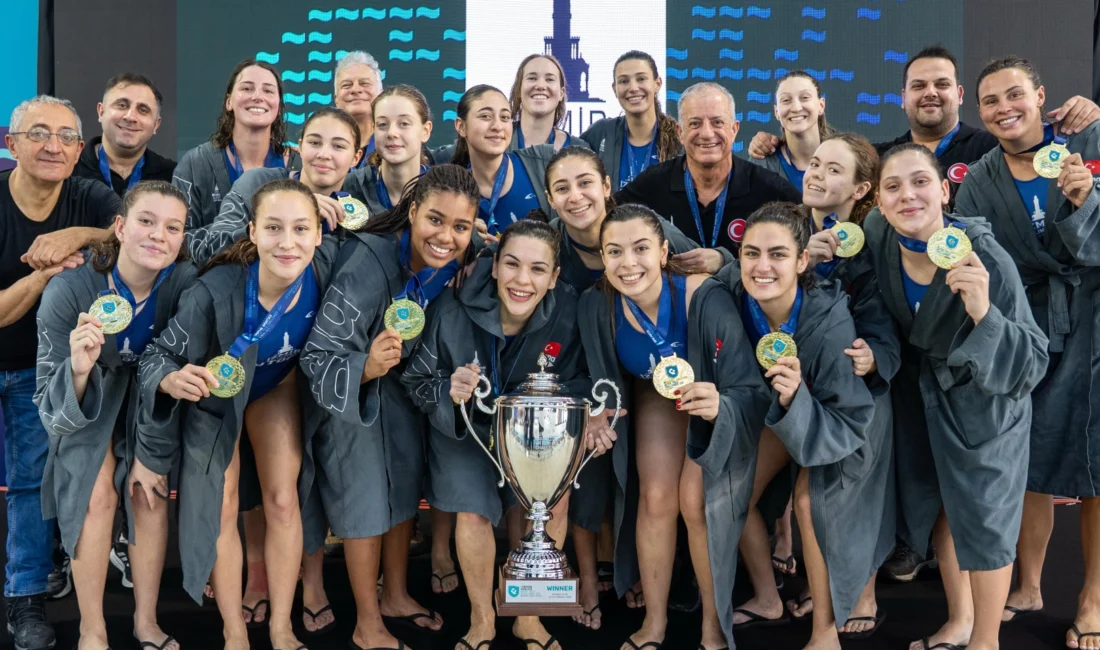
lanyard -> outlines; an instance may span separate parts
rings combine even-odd
[[[417,273],[412,273],[410,267],[411,255],[410,234],[407,228],[401,236],[401,264],[411,275],[403,290],[394,300],[409,298],[415,302],[423,308],[427,306],[431,300],[438,296],[459,271],[458,261],[453,260],[442,268],[434,268],[427,265]]]
[[[245,332],[234,341],[228,353],[231,357],[240,358],[249,346],[261,340],[271,332],[277,325],[302,286],[305,274],[312,271],[312,263],[307,267],[279,298],[266,317],[257,327],[259,309],[258,262],[253,262],[249,267],[246,290],[245,321]]]
[[[596,256],[600,256],[600,249],[587,246],[575,240],[566,229],[566,238],[572,247],[580,251]]]
[[[107,185],[113,189],[113,183],[108,158],[104,147],[100,144],[98,150],[98,154],[99,170]],[[126,190],[128,191],[141,181],[143,169],[145,162],[145,155],[143,155],[133,167],[129,178],[127,182]]]
[[[485,203],[486,199],[482,199],[481,204],[481,208],[487,212],[487,225],[488,231],[492,234],[496,234],[498,231],[496,222],[495,209],[500,198],[501,193],[511,162],[511,158],[509,154],[505,153],[494,180],[491,196],[488,200],[488,208],[485,210]]]
[[[635,170],[634,148],[629,141],[629,127],[624,121],[624,148],[626,152],[630,177],[626,179],[628,182],[636,177],[649,166],[651,157],[655,154],[658,137],[658,124],[655,123],[652,139],[647,146],[639,168]]]
[[[898,233],[898,239],[900,244],[905,248],[913,252],[919,253],[923,253],[927,252],[927,242],[917,239],[905,236]],[[944,219],[944,227],[952,226],[965,231],[965,225],[957,221],[950,221],[945,215]]]
[[[700,245],[707,246],[695,191],[694,184],[689,168],[685,162],[684,171],[684,182],[688,203],[700,237]],[[714,224],[709,248],[716,248],[720,231],[728,189],[729,180],[732,176],[733,171],[731,167],[730,174],[715,204]]]
[[[667,281],[662,277],[662,288],[658,305],[658,322],[656,326],[645,312],[630,298],[623,296],[624,301],[647,336],[658,350],[662,358],[673,356],[674,352],[667,338],[670,328],[670,323],[672,315],[672,306],[671,293]]]
[[[526,337],[520,342],[520,350],[517,352],[511,368],[504,380],[503,385],[500,381],[498,370],[498,359],[497,336],[490,334],[491,344],[490,367],[492,383],[497,396],[504,395],[503,391],[509,381],[522,354],[523,347],[526,343]]]
[[[229,142],[228,149],[233,155],[232,165],[231,167],[228,154],[223,149],[223,155],[226,161],[231,184],[236,182],[244,172],[242,164],[238,156],[234,142]],[[264,168],[285,168],[285,164],[282,157],[275,154],[274,150],[269,148],[264,164]]]
[[[941,139],[934,152],[935,157],[938,159],[944,154],[959,131],[961,127],[961,122],[956,124],[952,130]]]
[[[824,230],[829,230],[838,223],[838,220],[835,212],[824,217],[823,222],[823,226]],[[810,224],[811,234],[816,234],[816,223],[811,214],[810,219]]]
[[[155,296],[158,289],[161,285],[169,276],[174,269],[175,263],[160,271],[150,292],[146,299],[139,302],[137,302],[132,292],[123,281],[119,273],[116,265],[111,272],[116,291],[131,304],[135,313],[151,298]],[[110,291],[101,292],[101,295]]]
[[[745,301],[748,306],[757,340],[761,338],[772,331],[765,315],[758,302],[746,291],[744,295]],[[797,328],[803,297],[803,290],[800,285],[797,289],[796,297],[788,320],[779,327],[779,331],[793,336]]]

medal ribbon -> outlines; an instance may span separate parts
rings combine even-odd
[[[158,289],[161,285],[169,276],[174,269],[175,263],[160,271],[148,296],[144,300],[137,302],[132,292],[123,281],[118,271],[117,265],[111,270],[116,292],[129,302],[135,314],[149,299],[154,297]],[[100,292],[100,295],[110,294],[112,290],[108,289]]]
[[[746,303],[749,309],[757,341],[772,330],[762,309],[757,301],[746,291],[744,295]],[[779,327],[780,331],[793,337],[796,330],[803,298],[803,290],[800,285],[797,289],[796,297],[788,320]]]
[[[1021,155],[1038,151],[1044,147],[1051,144],[1056,144],[1065,146],[1067,142],[1067,138],[1060,134],[1055,133],[1054,126],[1051,122],[1044,124],[1044,136],[1041,142],[1026,150],[1014,153],[1010,152],[1005,152],[1011,155]]]
[[[828,277],[839,264],[842,258],[835,256],[831,261],[818,263],[815,267],[815,271],[823,277]],[[834,227],[838,222],[835,213],[831,213],[823,218],[823,229],[828,230]],[[810,223],[811,235],[817,232],[816,227],[816,223],[811,214]]]
[[[919,253],[923,253],[927,252],[927,242],[918,239],[907,237],[898,233],[898,239],[900,244],[905,248],[913,252]],[[965,225],[961,222],[949,220],[946,216],[943,219],[945,228],[951,226],[965,231]]]
[[[259,311],[258,261],[252,263],[249,267],[246,291],[245,332],[236,339],[228,352],[229,356],[239,359],[249,346],[260,341],[276,327],[301,287],[306,273],[312,272],[312,264],[308,265],[298,277],[281,296],[269,312],[266,318],[257,326]]]
[[[567,229],[566,233],[566,237],[571,246],[576,249],[592,255],[599,256],[600,254],[600,249],[587,246],[577,241],[569,234]]]
[[[835,226],[838,222],[835,211],[824,217],[823,222],[823,226],[824,230],[828,230]],[[811,213],[810,224],[811,234],[816,234],[817,231],[816,226],[816,222],[813,218]]]
[[[689,206],[700,236],[700,244],[706,246],[706,241],[695,191],[694,184],[689,168],[685,163],[684,172],[684,183]],[[712,232],[710,248],[716,248],[722,223],[725,204],[727,196],[729,180],[732,176],[732,167],[730,174],[715,204],[714,226]]]
[[[404,290],[393,300],[410,299],[417,303],[421,308],[425,308],[431,300],[438,296],[459,271],[459,265],[456,259],[441,268],[434,268],[426,265],[419,273],[413,273],[410,268],[411,260],[410,232],[406,228],[401,237],[401,265],[412,276],[405,285]]]
[[[480,206],[482,210],[486,212],[486,222],[489,233],[494,235],[499,232],[497,228],[496,219],[494,211],[500,198],[501,193],[511,162],[510,155],[506,153],[503,157],[501,164],[494,180],[491,196],[488,200],[488,206],[486,210],[486,199],[482,198]]]
[[[497,396],[504,395],[503,391],[511,377],[519,360],[523,345],[525,345],[526,341],[521,342],[521,348],[515,359],[503,384],[500,381],[498,370],[498,338],[494,335],[490,334],[491,342],[490,364],[491,380]]]
[[[670,357],[676,355],[667,339],[672,313],[672,300],[668,282],[662,277],[662,287],[658,307],[658,322],[656,326],[645,312],[630,298],[623,296],[624,300],[640,326],[658,350],[662,358]]]
[[[104,148],[101,143],[98,152],[98,160],[100,172],[108,186],[113,189],[113,185],[108,158]],[[127,184],[126,190],[128,191],[141,181],[143,169],[145,162],[144,154],[133,167],[129,178]]]
[[[934,152],[935,157],[938,159],[943,155],[961,128],[961,122],[959,122],[952,130],[941,139]]]
[[[636,177],[649,166],[651,157],[654,155],[658,138],[658,124],[654,123],[653,136],[646,148],[645,154],[642,158],[640,167],[635,170],[634,147],[630,146],[629,137],[629,127],[624,121],[624,128],[625,132],[623,144],[627,158],[630,175],[628,182]]]
[[[228,154],[223,149],[223,156],[226,162],[231,184],[236,182],[244,172],[244,170],[237,153],[234,142],[230,142],[227,150],[233,154],[232,166],[230,166],[230,162]],[[275,153],[274,150],[269,148],[264,164],[264,168],[285,168],[285,164],[283,158]]]

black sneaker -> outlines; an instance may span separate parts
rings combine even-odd
[[[6,598],[7,631],[13,638],[15,650],[49,650],[55,646],[56,640],[53,628],[46,619],[45,610],[45,593],[31,596]]]
[[[917,554],[903,544],[899,543],[891,556],[883,565],[880,570],[886,577],[899,582],[909,582],[915,579],[921,570],[925,568],[938,568],[938,563],[934,551],[930,551],[930,557],[924,560]]]
[[[54,600],[62,599],[72,592],[73,586],[71,571],[71,561],[63,549],[55,548],[53,555],[53,562],[54,566],[53,570],[48,577],[47,590],[47,598]]]
[[[120,532],[118,537],[112,546],[109,557],[111,563],[121,574],[121,584],[126,588],[133,588],[131,576],[131,569],[128,554],[128,541],[124,533]]]

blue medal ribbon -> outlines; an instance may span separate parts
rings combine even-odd
[[[658,307],[658,323],[655,325],[645,312],[630,298],[623,296],[624,301],[645,333],[658,350],[662,358],[672,357],[675,353],[667,339],[672,313],[672,301],[669,285],[662,274],[662,287]]]
[[[412,300],[425,309],[430,301],[438,296],[459,271],[459,265],[456,259],[441,268],[426,266],[417,273],[411,272],[411,251],[409,230],[407,228],[401,235],[401,265],[411,276],[403,290],[394,300],[408,299]]]
[[[174,263],[165,268],[160,271],[148,296],[140,302],[136,301],[135,296],[122,279],[118,271],[117,265],[112,269],[111,273],[115,288],[119,295],[120,295],[129,302],[135,314],[149,299],[154,297],[158,289],[162,284],[171,274],[175,265]],[[98,295],[103,295],[111,293],[110,289],[103,291]]]
[[[574,239],[566,229],[566,236],[567,240],[572,247],[580,251],[596,256],[600,256],[600,249],[587,246]]]
[[[1038,151],[1044,147],[1053,143],[1065,146],[1067,143],[1067,138],[1060,134],[1055,134],[1053,123],[1046,123],[1044,126],[1044,135],[1042,141],[1035,145],[1023,151],[1017,152],[1005,152],[1011,155],[1021,155]]]
[[[941,139],[934,152],[935,157],[938,159],[944,154],[956,135],[959,131],[961,127],[961,121],[955,125],[955,127]]]
[[[832,229],[838,222],[835,211],[824,217],[823,222],[823,226],[824,230]],[[813,218],[811,213],[810,224],[811,234],[816,234],[817,231],[816,226],[816,222]]]
[[[486,217],[487,228],[490,234],[496,235],[498,231],[495,214],[495,209],[500,198],[501,193],[511,162],[510,154],[505,153],[494,180],[491,196],[488,200],[488,206],[486,210],[486,199],[482,198],[480,207],[486,213]]]
[[[108,186],[113,189],[113,185],[108,157],[102,144],[98,147],[98,160],[100,172]],[[127,184],[126,190],[128,191],[141,181],[143,169],[145,162],[144,154],[133,167],[129,178]]]
[[[490,334],[491,341],[490,370],[491,379],[496,395],[500,396],[504,394],[504,389],[511,377],[520,358],[520,354],[518,353],[507,376],[502,385],[498,371],[498,338],[494,335]],[[526,340],[522,341],[525,345]]]
[[[228,153],[223,149],[223,156],[225,160],[231,184],[236,182],[244,172],[242,164],[238,156],[234,143],[230,142],[228,146],[228,151],[232,153],[233,157],[231,162]],[[285,164],[283,158],[275,153],[273,149],[269,148],[264,164],[264,168],[285,168]]]
[[[771,328],[763,311],[758,302],[747,291],[743,294],[749,310],[757,341],[764,336],[772,332]],[[796,297],[788,320],[779,327],[780,331],[793,337],[796,330],[803,298],[803,290],[800,285],[797,289]]]
[[[842,259],[837,255],[831,261],[818,263],[815,267],[815,271],[821,276],[826,278],[831,275]],[[835,213],[831,213],[823,218],[823,226],[825,230],[829,230],[838,223]],[[817,233],[816,223],[811,214],[810,221],[810,226],[811,234]]]
[[[658,124],[654,123],[653,136],[646,148],[645,154],[642,158],[640,166],[636,169],[635,167],[634,150],[629,141],[629,127],[624,121],[624,128],[625,132],[623,144],[627,158],[630,177],[628,180],[632,180],[637,177],[640,173],[646,170],[654,153],[658,139]]]
[[[517,123],[516,127],[518,130],[518,149],[522,149],[526,148],[522,128],[519,127],[519,123]],[[557,129],[556,127],[551,130],[548,140],[544,144],[553,144]]]
[[[312,271],[312,265],[308,265],[298,277],[280,297],[263,321],[257,326],[260,305],[259,298],[258,260],[249,266],[246,290],[245,319],[245,331],[234,342],[228,352],[229,356],[239,359],[251,345],[260,341],[275,328],[302,286],[305,274]]]
[[[693,180],[689,168],[685,162],[684,171],[684,183],[689,206],[700,236],[700,244],[707,246]],[[716,248],[722,223],[725,204],[727,196],[729,180],[732,175],[732,166],[730,174],[715,204],[714,226],[712,230],[712,236],[709,248]]]
[[[927,242],[918,239],[907,237],[897,232],[899,243],[905,248],[913,252],[919,253],[923,253],[927,252]],[[952,226],[965,231],[965,224],[957,221],[950,220],[945,215],[944,219],[944,228]]]

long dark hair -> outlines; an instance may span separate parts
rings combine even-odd
[[[818,98],[822,98],[822,91],[819,82],[812,76],[804,70],[793,70],[777,80],[776,87],[776,103],[778,103],[778,92],[779,88],[784,81],[795,78],[801,78],[809,80],[816,92]],[[825,113],[823,110],[819,116],[817,122],[820,140],[823,141],[835,132],[835,129],[827,122]]]
[[[227,99],[232,93],[239,76],[248,67],[258,67],[269,72],[274,76],[279,97],[279,105],[278,114],[271,126],[270,137],[271,148],[276,155],[282,156],[285,152],[284,142],[287,138],[287,130],[285,118],[285,105],[283,101],[283,86],[280,73],[274,66],[266,62],[250,58],[244,60],[237,64],[228,80],[225,93],[222,98],[222,104],[217,127],[211,139],[214,145],[221,149],[225,149],[231,143],[235,120],[233,111],[227,109],[225,105]]]
[[[659,160],[663,162],[679,155],[681,147],[676,120],[664,113],[660,101],[655,95],[653,99],[658,128],[658,136],[657,151]],[[659,77],[657,65],[652,56],[645,52],[638,50],[631,50],[621,55],[616,61],[612,71],[616,70],[619,64],[628,60],[642,60],[648,65],[655,80]]]
[[[548,193],[552,192],[551,175],[561,161],[570,157],[581,157],[594,166],[599,175],[601,184],[607,180],[608,176],[605,165],[599,155],[586,147],[571,145],[558,150],[548,163],[544,173],[544,186]],[[605,198],[605,215],[609,214],[615,209],[616,205],[612,194]]]
[[[508,242],[515,237],[528,237],[542,241],[551,248],[553,260],[553,268],[558,269],[561,243],[561,237],[557,230],[549,224],[548,216],[540,209],[535,208],[529,211],[526,218],[512,223],[503,231],[494,256],[498,261]]]
[[[880,175],[888,161],[894,157],[903,153],[910,152],[916,153],[924,158],[925,162],[929,164],[935,172],[938,181],[943,181],[946,177],[943,168],[933,152],[926,147],[918,143],[912,142],[905,142],[889,149],[886,153],[881,156],[879,168]]]
[[[473,102],[489,92],[496,92],[507,99],[503,92],[493,86],[486,84],[478,84],[467,90],[460,99],[456,109],[457,117],[465,122],[468,117]],[[466,138],[458,137],[451,163],[464,167],[470,165],[469,147]]]
[[[372,102],[372,121],[378,106],[381,101],[387,98],[396,96],[407,99],[413,104],[422,123],[426,124],[432,120],[432,114],[426,98],[421,91],[412,86],[403,84],[386,87]],[[367,158],[366,164],[373,167],[379,166],[382,161],[380,152],[377,147]],[[427,165],[431,160],[422,146],[421,157],[421,165]]]
[[[260,187],[252,197],[248,223],[254,227],[258,216],[258,211],[266,196],[281,192],[297,193],[307,198],[312,208],[317,227],[321,228],[321,220],[319,207],[313,192],[303,183],[288,178],[271,181]],[[198,274],[202,275],[216,266],[235,263],[246,267],[258,259],[258,250],[246,231],[244,235],[228,247],[217,253],[204,265]]]
[[[790,202],[775,201],[764,204],[747,218],[744,234],[745,238],[754,226],[767,223],[780,225],[788,230],[796,243],[796,255],[801,256],[808,246],[810,235],[810,226],[799,206]],[[798,284],[805,290],[812,289],[815,285],[815,271],[813,266],[808,264],[806,269],[798,275]],[[742,255],[744,250],[742,246]]]
[[[177,200],[186,210],[188,203],[188,198],[183,192],[169,182],[157,180],[151,180],[138,183],[126,193],[119,210],[119,214],[124,220],[128,218],[135,205],[140,198],[147,195],[154,194]],[[117,263],[121,245],[112,227],[112,233],[104,240],[94,243],[91,247],[90,254],[92,266],[95,271],[101,273],[106,273],[111,271]],[[181,245],[176,259],[176,263],[188,260],[189,254],[187,245]]]
[[[518,128],[522,111],[522,104],[521,89],[526,65],[532,61],[539,58],[547,59],[554,64],[558,71],[560,88],[562,95],[561,99],[555,109],[553,125],[555,129],[560,127],[567,109],[567,90],[564,72],[560,62],[551,54],[540,53],[529,55],[523,59],[518,68],[510,94],[509,99],[514,125]]]

